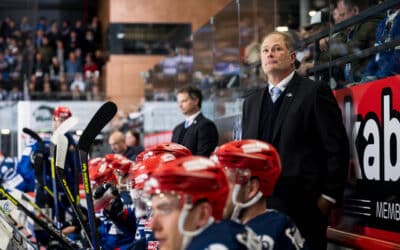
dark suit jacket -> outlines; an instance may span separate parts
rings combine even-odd
[[[342,120],[341,112],[330,88],[326,83],[318,83],[295,74],[284,93],[283,100],[274,124],[271,144],[275,146],[280,154],[282,167],[281,175],[274,192],[273,196],[282,199],[289,204],[295,204],[307,202],[314,203],[321,193],[333,198],[339,203],[341,202],[346,179],[349,156],[348,140]],[[259,128],[260,114],[265,88],[248,96],[245,100],[243,105],[242,138],[260,139],[258,134]]]
[[[218,143],[218,132],[216,127],[214,123],[210,120],[206,118],[200,113],[194,120],[192,124],[188,127],[182,142],[180,144],[190,149],[193,155],[200,155],[208,157],[213,152],[216,147]],[[178,143],[178,139],[181,132],[184,127],[184,121],[174,128],[172,138],[172,142]]]

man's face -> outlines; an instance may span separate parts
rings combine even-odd
[[[271,34],[265,38],[261,46],[261,58],[262,68],[264,72],[267,76],[284,76],[293,70],[293,66],[295,59],[295,52],[289,51],[282,36],[278,34]]]
[[[199,111],[198,104],[198,99],[191,99],[188,93],[178,93],[177,98],[178,103],[179,107],[181,110],[183,115],[188,116],[189,116]]]
[[[351,8],[353,9],[347,8],[349,7],[345,5],[343,1],[339,1],[337,4],[337,12],[338,22],[341,22],[350,18],[356,15],[357,13],[357,12],[356,8]]]
[[[181,249],[183,237],[179,232],[178,225],[179,217],[181,212],[179,199],[175,195],[170,195],[160,194],[152,197],[151,203],[153,219],[152,228],[155,237],[159,244],[160,250],[177,250]]]
[[[53,131],[55,131],[61,124],[65,119],[64,119],[60,117],[53,117]]]
[[[119,154],[123,154],[125,150],[125,144],[124,139],[116,138],[110,138],[109,140],[109,144],[111,148],[111,150],[115,153]]]

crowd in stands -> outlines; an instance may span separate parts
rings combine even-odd
[[[146,82],[152,83],[154,91],[152,91],[151,95],[147,97],[147,101],[148,99],[160,101],[170,100],[174,98],[173,90],[182,86],[192,83],[192,77],[193,55],[191,45],[185,44],[181,44],[183,45],[171,46],[167,49],[169,52],[167,56],[158,64],[154,66],[154,68],[150,70],[145,77]]]
[[[300,63],[298,72],[303,75],[313,75],[308,71],[316,65],[326,63],[337,58],[350,55],[361,55],[363,50],[386,43],[400,39],[400,4],[388,10],[385,14],[379,13],[336,33],[324,38],[319,41],[319,48],[315,48],[313,43],[300,51],[298,59]],[[330,83],[331,88],[338,88],[400,74],[400,51],[397,46],[379,52],[369,56],[363,56],[341,65],[335,64],[331,68],[318,72],[318,79]],[[368,3],[368,1],[350,0],[339,0],[331,8],[323,9],[311,18],[311,24],[303,28],[300,34],[303,39],[319,32],[331,26],[342,22],[358,15],[363,11],[371,7],[373,3]]]
[[[17,21],[9,16],[0,20],[0,100],[9,100],[13,101],[27,99],[35,100],[40,99],[77,99],[102,100],[102,93],[101,74],[105,61],[101,47],[101,37],[100,24],[98,18],[94,16],[87,25],[81,20],[77,20],[73,23],[67,20],[62,21],[56,20],[48,21],[46,17],[40,17],[36,25],[32,25],[26,16]]]

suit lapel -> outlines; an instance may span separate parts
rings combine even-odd
[[[183,139],[183,143],[186,139],[189,131],[194,130],[197,126],[197,125],[202,118],[203,120],[203,116],[201,112],[193,121],[191,125],[188,127]],[[181,131],[183,129],[184,123],[183,124],[181,127]],[[192,137],[187,137],[190,138]]]
[[[292,103],[296,96],[296,94],[298,87],[299,77],[296,72],[294,76],[292,79],[289,83],[283,97],[282,103],[277,116],[274,126],[273,133],[272,142],[274,142],[283,123],[286,117],[288,111]]]
[[[201,112],[197,117],[196,116],[192,123],[190,127],[189,125],[189,128],[193,126],[193,127],[197,125],[198,122],[202,119],[203,119],[203,116]]]
[[[258,100],[253,100],[258,104],[253,106],[255,106],[254,115],[254,117],[251,117],[252,121],[256,121],[257,122],[252,122],[249,124],[254,124],[254,128],[249,130],[252,131],[253,131],[254,135],[250,135],[250,138],[257,138],[258,133],[260,124],[261,114],[262,109],[263,99],[265,95],[265,92],[268,87],[264,87],[258,96]]]
[[[174,134],[173,135],[173,139],[171,139],[175,142],[178,142],[179,137],[182,130],[184,126],[184,123],[182,123],[178,125]]]

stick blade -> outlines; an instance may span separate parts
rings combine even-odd
[[[26,127],[24,127],[23,130],[23,132],[31,137],[40,143],[43,143],[43,141],[41,137],[34,131]]]
[[[92,118],[84,130],[79,140],[78,144],[78,148],[86,152],[89,152],[90,147],[93,142],[95,138],[108,123],[114,117],[117,112],[117,107],[115,103],[110,101],[103,104],[98,110]]]

